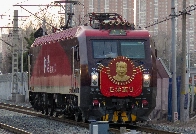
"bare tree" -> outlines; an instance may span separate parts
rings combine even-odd
[[[157,56],[163,59],[164,62],[170,71],[171,71],[172,60],[170,59],[172,59],[171,48],[171,35],[166,33],[167,32],[161,31],[159,31],[157,35],[152,37],[154,39],[156,48],[158,52],[157,53],[158,55]],[[181,35],[178,35],[177,33],[176,40],[176,73],[178,77],[181,73],[181,68],[182,60],[181,56],[182,51],[181,46],[182,42]],[[193,62],[190,63],[193,64]]]
[[[171,44],[170,46],[171,39],[170,35],[167,35],[164,31],[160,31],[159,33],[158,31],[158,35],[151,37],[154,39],[156,50],[157,48],[157,57],[162,58],[162,59],[168,68],[169,70],[171,66],[170,67],[171,63],[170,65],[171,57]]]

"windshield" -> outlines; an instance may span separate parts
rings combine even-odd
[[[117,42],[111,41],[95,41],[94,40],[93,45],[94,58],[113,58],[117,57]]]
[[[92,42],[93,46],[93,54],[94,58],[114,58],[118,56],[124,56],[129,58],[138,59],[143,59],[145,58],[145,54],[144,41],[128,40],[130,41],[118,40],[95,40]]]
[[[127,57],[130,58],[134,58],[139,59],[137,58],[141,59],[145,58],[144,43],[145,42],[133,42],[129,41],[131,42],[121,42],[121,53],[122,55]]]

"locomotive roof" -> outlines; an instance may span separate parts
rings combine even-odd
[[[54,33],[40,37],[36,38],[33,44],[31,45],[34,46],[35,46],[47,43],[48,42],[63,40],[71,38],[76,37],[78,33],[81,28],[82,27],[76,27],[72,28],[69,28],[69,29]]]
[[[83,30],[86,30],[86,35],[89,36],[89,35],[94,36],[106,36],[104,35],[108,34],[108,30],[104,30],[94,29],[90,26],[79,26],[71,28],[58,32],[54,33],[40,37],[36,38],[33,44],[32,43],[32,47],[37,46],[48,43],[49,42],[53,42],[57,41],[64,40],[76,37],[78,37]],[[142,35],[147,37],[148,35],[149,37],[149,32],[146,30],[130,30],[133,31],[131,34],[137,37],[137,36],[141,36]],[[102,31],[101,34],[100,33],[99,35],[100,31]]]

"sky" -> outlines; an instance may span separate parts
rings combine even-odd
[[[56,0],[10,0],[8,1],[1,2],[0,7],[0,27],[13,26],[12,22],[13,20],[14,10],[18,10],[18,16],[34,16],[31,13],[35,14],[33,13],[39,12],[48,7],[42,6],[21,6],[24,8],[22,8],[19,6],[12,6],[17,4],[22,5],[42,5],[53,4],[50,2],[54,2]],[[20,17],[19,20],[19,26],[25,23],[24,21],[28,20],[30,18]],[[46,9],[51,11],[48,12],[52,12],[58,14],[58,11],[50,8]],[[4,29],[6,28],[1,28],[0,31],[1,29],[0,33],[5,33],[3,32],[8,31]],[[1,16],[2,15],[4,16]]]

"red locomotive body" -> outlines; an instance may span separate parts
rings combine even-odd
[[[97,30],[91,23],[91,26],[79,26],[41,37],[36,39],[30,50],[31,59],[30,94],[29,99],[34,108],[52,116],[57,116],[63,113],[66,117],[73,118],[78,121],[81,119],[84,121],[91,119],[99,120],[118,121],[133,121],[146,120],[151,111],[154,109],[156,102],[156,59],[153,45],[151,44],[149,32],[146,30],[134,30],[131,24],[127,22],[122,22],[113,21],[106,22],[102,21],[100,22]],[[95,18],[105,14],[93,14]]]

